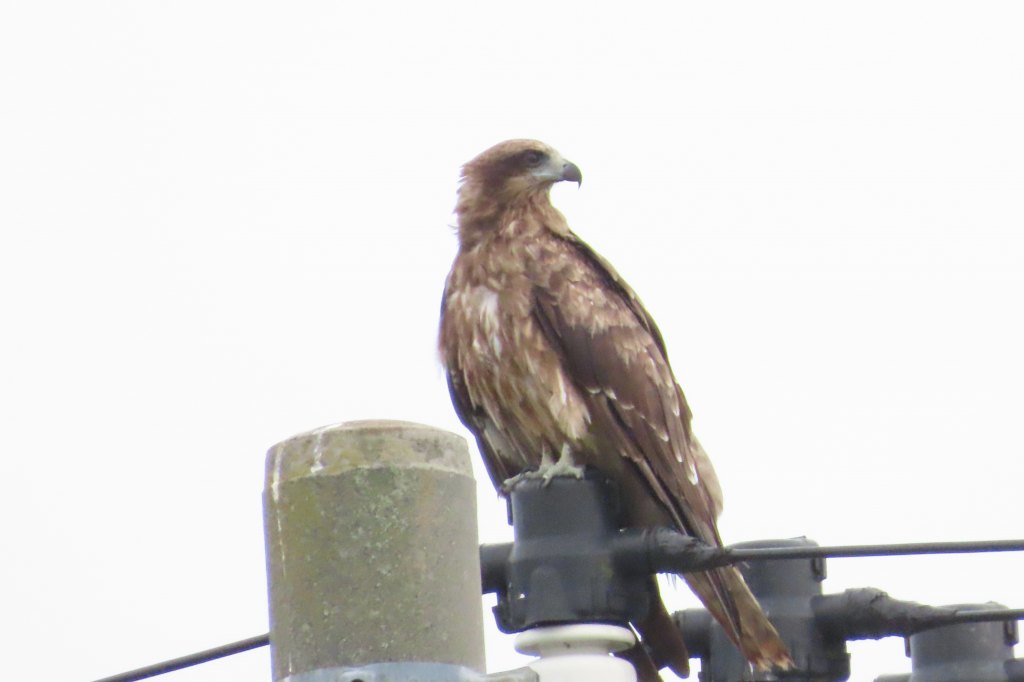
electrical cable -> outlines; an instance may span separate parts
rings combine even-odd
[[[703,551],[715,566],[750,561],[826,558],[847,558],[881,556],[900,556],[920,554],[947,554],[1024,551],[1024,539],[1012,540],[907,543],[864,545],[813,546],[762,548],[736,547],[713,548],[707,547],[695,548],[691,545],[683,551]],[[269,634],[263,634],[97,680],[94,682],[134,682],[269,645]],[[957,615],[956,622],[975,622],[997,620],[1024,620],[1024,609],[1002,611],[968,612]],[[485,546],[493,554],[492,561],[507,560],[508,548],[503,545]]]
[[[263,634],[191,654],[100,679],[95,682],[134,682],[218,659],[269,645],[269,634]]]
[[[726,547],[718,550],[730,559],[730,563],[746,561],[820,558],[847,558],[881,556],[900,556],[920,554],[946,554],[1024,551],[1024,539],[1007,540],[906,543],[865,545],[813,546],[767,548],[740,548]]]

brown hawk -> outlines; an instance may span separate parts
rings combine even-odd
[[[446,283],[441,314],[440,347],[453,401],[461,420],[475,434],[493,483],[500,489],[509,478],[539,469],[541,476],[581,473],[583,465],[595,467],[619,485],[630,527],[672,527],[712,545],[722,545],[715,523],[723,502],[715,471],[691,429],[691,412],[671,370],[660,332],[634,292],[609,264],[571,231],[563,215],[549,203],[552,184],[565,180],[581,182],[581,171],[549,146],[534,140],[508,140],[489,149],[464,165],[456,209],[459,250]],[[786,647],[734,567],[684,575],[687,582],[751,663],[760,668],[789,668],[793,664]],[[685,676],[689,659],[681,638],[659,598],[655,610],[637,627],[659,667],[665,665]]]

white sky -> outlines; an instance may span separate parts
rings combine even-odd
[[[362,417],[407,419],[459,431],[434,350],[439,296],[456,245],[450,226],[459,165],[498,140],[524,136],[542,138],[584,169],[584,185],[556,187],[553,197],[578,233],[616,264],[658,320],[726,492],[725,539],[735,541],[806,534],[824,544],[1021,537],[1024,244],[1024,6],[1014,2],[549,3],[174,2],[54,0],[0,4],[0,313],[0,402],[5,469],[0,511],[6,680],[86,680],[267,631],[261,500],[264,451],[292,433]],[[833,560],[826,590],[873,585],[903,598],[938,604],[993,600],[1024,607],[1024,556]],[[170,682],[269,679],[268,652],[261,650],[165,677]],[[852,645],[854,682],[909,669],[899,640]],[[480,478],[481,539],[505,539],[503,506]],[[515,666],[508,639],[489,638],[490,668]],[[675,609],[696,603],[680,592]]]

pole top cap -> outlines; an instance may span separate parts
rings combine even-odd
[[[411,422],[392,420],[361,420],[330,425],[295,435],[270,447],[266,460],[266,479],[268,488],[272,489],[284,482],[306,477],[335,476],[354,469],[387,467],[392,468],[425,468],[456,475],[473,477],[466,441],[458,435],[438,428]]]

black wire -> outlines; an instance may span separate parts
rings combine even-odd
[[[134,682],[207,662],[264,646],[269,645],[269,633],[210,649],[97,680],[94,682]],[[1024,609],[1015,609],[997,610],[993,609],[957,613],[949,618],[945,625],[958,623],[1024,620]]]
[[[880,545],[814,546],[764,548],[702,548],[716,566],[745,561],[820,558],[843,558],[877,556],[898,556],[920,554],[941,554],[1024,551],[1024,540],[998,540],[988,541],[907,543]],[[269,634],[264,634],[101,679],[95,682],[134,682],[269,645]],[[957,614],[956,622],[970,622],[1024,619],[1024,609],[968,612]]]
[[[96,682],[134,682],[166,673],[197,665],[228,656],[269,645],[269,634],[263,634],[177,658],[97,680]]]
[[[1012,540],[910,543],[875,545],[815,546],[765,548],[738,548],[728,547],[717,550],[730,559],[730,563],[743,561],[818,558],[845,558],[879,556],[899,556],[919,554],[943,554],[1024,551],[1024,539]]]
[[[969,611],[958,611],[956,615],[949,618],[949,624],[955,624],[981,622],[996,622],[1003,621],[1024,620],[1024,609],[985,609],[987,610]]]

